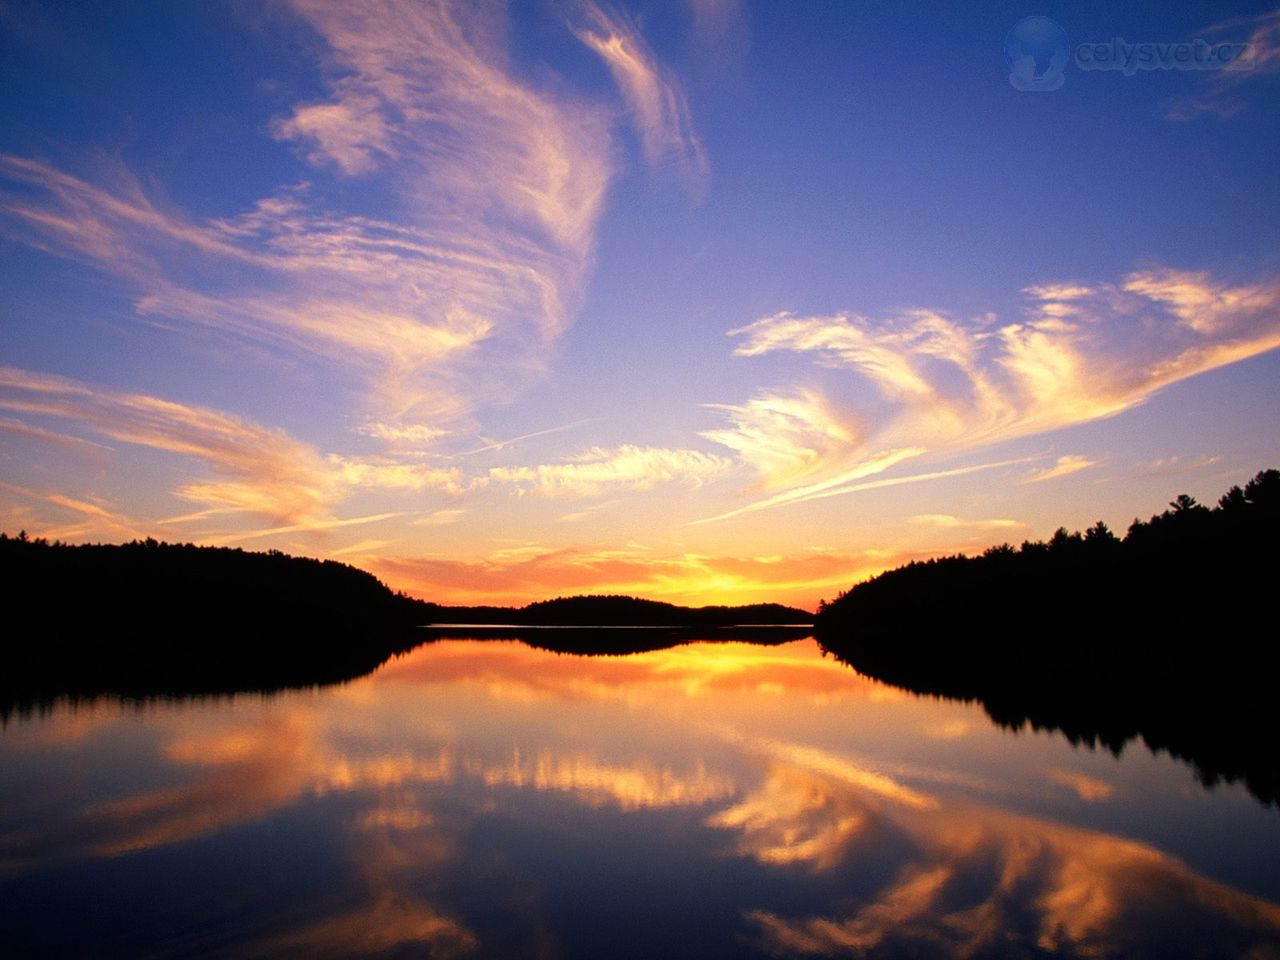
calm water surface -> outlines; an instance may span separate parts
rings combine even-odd
[[[1280,956],[1280,815],[1233,786],[1204,790],[1187,767],[1135,745],[1122,758],[1072,747],[1061,735],[1001,732],[978,707],[918,698],[868,680],[827,658],[808,640],[777,647],[699,644],[628,657],[580,658],[541,652],[513,642],[446,641],[424,646],[358,682],[314,691],[137,706],[104,700],[9,722],[0,734],[0,954],[18,956],[748,957],[753,956]]]

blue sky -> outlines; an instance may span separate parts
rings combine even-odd
[[[1119,528],[1183,490],[1207,499],[1280,459],[1276,420],[1280,333],[1276,94],[1280,86],[1280,13],[1264,5],[932,5],[534,2],[509,4],[300,0],[276,3],[0,4],[0,304],[0,526],[76,541],[160,537],[339,557],[429,598],[517,602],[552,593],[629,592],[696,603],[775,598],[808,605],[887,565],[1104,520]],[[1011,84],[1005,38],[1028,15],[1056,20],[1070,43],[1247,43],[1246,70],[1085,71],[1069,60],[1058,90],[1023,92]]]

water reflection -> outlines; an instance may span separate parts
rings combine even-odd
[[[777,647],[695,645],[623,658],[576,659],[508,643],[447,641],[422,648],[354,684],[269,698],[156,704],[141,710],[103,702],[9,725],[0,738],[0,931],[17,955],[377,956],[501,956],[910,955],[915,956],[1280,955],[1279,817],[1234,788],[1206,794],[1168,758],[1091,754],[1046,735],[1011,737],[966,705],[918,699],[879,685],[820,655],[811,640]]]
[[[547,748],[530,757],[523,757],[517,749],[510,763],[487,766],[480,762],[470,762],[466,771],[490,787],[504,785],[546,791],[559,791],[571,794],[580,802],[593,807],[612,804],[625,812],[645,808],[684,805],[699,805],[731,795],[734,789],[733,783],[726,777],[710,774],[702,764],[686,775],[644,761],[625,768],[603,764],[585,754],[557,755]]]
[[[802,864],[816,872],[838,872],[894,839],[899,860],[868,890],[855,880],[857,893],[838,891],[833,907],[787,915],[761,908],[746,914],[774,952],[823,955],[847,950],[874,955],[967,957],[1025,953],[1030,947],[1071,956],[1194,955],[1244,956],[1252,949],[1274,948],[1280,935],[1280,908],[1199,876],[1174,859],[1146,845],[1099,833],[964,804],[941,806],[916,802],[920,798],[875,798],[843,777],[835,779],[818,768],[772,765],[763,785],[739,804],[710,819],[711,825],[740,831],[738,851],[765,864]]]

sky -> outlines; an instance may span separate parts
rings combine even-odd
[[[516,603],[576,593],[623,593],[692,604],[778,601],[811,608],[870,575],[908,561],[1107,523],[1119,532],[1184,491],[1206,502],[1280,460],[1280,122],[1280,11],[1265,4],[918,3],[536,0],[284,0],[122,4],[0,2],[0,529],[78,543],[145,538],[270,550],[349,561],[413,595],[445,603]]]

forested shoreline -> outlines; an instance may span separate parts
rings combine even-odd
[[[975,557],[947,557],[897,568],[856,586],[819,610],[814,630],[824,648],[862,672],[913,691],[980,701],[997,723],[1063,730],[1074,741],[1100,743],[1117,752],[1135,739],[1193,762],[1203,781],[1243,780],[1254,794],[1270,803],[1280,799],[1280,765],[1259,737],[1275,727],[1274,677],[1268,665],[1275,652],[1274,603],[1280,523],[1280,471],[1264,470],[1243,487],[1232,487],[1210,508],[1183,494],[1147,521],[1135,520],[1122,539],[1100,522],[1081,534],[1059,529],[1050,541],[996,546]]]
[[[392,656],[447,634],[423,628],[430,624],[503,624],[531,629],[555,625],[603,627],[592,631],[522,633],[461,628],[462,636],[520,639],[551,650],[587,654],[632,652],[702,639],[744,639],[776,643],[808,632],[725,632],[736,624],[810,624],[811,613],[775,604],[691,608],[622,596],[586,596],[540,601],[521,607],[457,607],[426,602],[389,589],[373,575],[344,563],[232,548],[163,543],[152,539],[128,543],[72,545],[0,533],[0,576],[5,584],[9,630],[0,651],[0,717],[62,696],[87,697],[108,693],[140,698],[275,690],[345,681],[369,673]],[[628,627],[653,627],[642,637]]]

